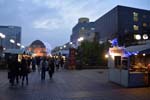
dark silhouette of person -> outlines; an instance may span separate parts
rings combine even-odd
[[[41,69],[41,80],[45,80],[45,75],[48,67],[48,63],[46,59],[46,57],[44,57],[43,60],[42,59],[40,63]]]
[[[8,70],[9,75],[9,79],[10,79],[9,81],[13,87],[14,83],[15,85],[15,80],[18,85],[19,81],[19,67],[18,56],[17,55],[13,55],[9,57],[8,60],[8,66],[9,72]]]
[[[60,61],[59,63],[59,58],[56,58],[55,61],[56,70],[58,71],[59,69],[59,65]]]
[[[36,69],[36,59],[34,58],[32,58],[32,70],[35,71]]]
[[[52,79],[53,73],[54,75],[55,66],[54,62],[54,58],[49,58],[48,63],[48,68],[49,66],[48,70],[49,69],[48,71],[50,79]]]
[[[36,57],[36,63],[38,68],[38,72],[40,72],[40,66],[41,58],[40,57]]]
[[[21,63],[21,67],[22,79],[22,87],[24,84],[24,80],[26,77],[26,85],[28,85],[28,75],[29,71],[27,59],[26,60],[23,56]]]
[[[61,68],[64,68],[64,60],[62,56],[60,59],[60,64]]]

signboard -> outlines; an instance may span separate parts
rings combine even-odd
[[[112,54],[123,54],[124,53],[124,49],[123,48],[113,47],[114,48],[109,48],[109,53]]]

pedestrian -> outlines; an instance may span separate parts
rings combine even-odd
[[[41,68],[41,80],[45,80],[45,75],[48,67],[48,63],[46,59],[46,57],[45,57],[41,60],[40,64]]]
[[[54,59],[53,58],[49,58],[48,63],[48,68],[49,66],[48,70],[49,69],[48,71],[50,79],[52,79],[52,75],[53,77],[55,67],[53,66],[55,66],[54,63]]]
[[[24,84],[24,79],[26,79],[26,85],[28,85],[28,74],[30,69],[29,68],[27,58],[25,58],[23,57],[21,61],[21,70],[22,76],[21,74],[22,78],[22,87]]]
[[[36,59],[34,58],[32,58],[32,67],[33,73],[36,69]]]
[[[39,74],[40,72],[40,66],[41,58],[40,57],[36,57],[36,62],[38,70]]]
[[[64,60],[62,56],[60,59],[60,64],[62,70],[64,67]]]
[[[18,85],[19,81],[19,61],[18,63],[17,55],[13,55],[9,57],[8,62],[9,62],[8,65],[8,70],[9,68],[8,75],[9,81],[13,87],[14,83],[15,85],[15,80]]]
[[[60,70],[59,69],[59,59],[57,57],[55,60],[56,71]]]

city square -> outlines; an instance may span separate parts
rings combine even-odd
[[[133,0],[77,0],[21,0],[0,0],[0,76],[0,100],[149,100],[150,96],[150,26],[150,1],[148,0],[137,1]]]
[[[108,77],[108,73],[107,69],[99,69],[95,70],[78,70],[74,71],[62,70],[60,71],[55,73],[53,79],[51,80],[47,77],[45,81],[40,81],[40,76],[38,72],[34,72],[30,73],[29,78],[29,85],[27,86],[22,87],[21,85],[12,87],[10,85],[7,78],[7,74],[5,71],[1,71],[0,74],[0,89],[1,87],[0,94],[0,100],[51,100],[138,100],[149,100],[150,96],[150,89],[149,87],[131,88],[125,88],[116,84],[109,82]]]

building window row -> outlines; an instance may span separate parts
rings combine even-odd
[[[139,26],[137,25],[133,25],[133,27],[134,31],[138,31],[139,30]]]
[[[138,20],[138,13],[134,12],[133,13],[133,18],[134,22],[137,22]]]

